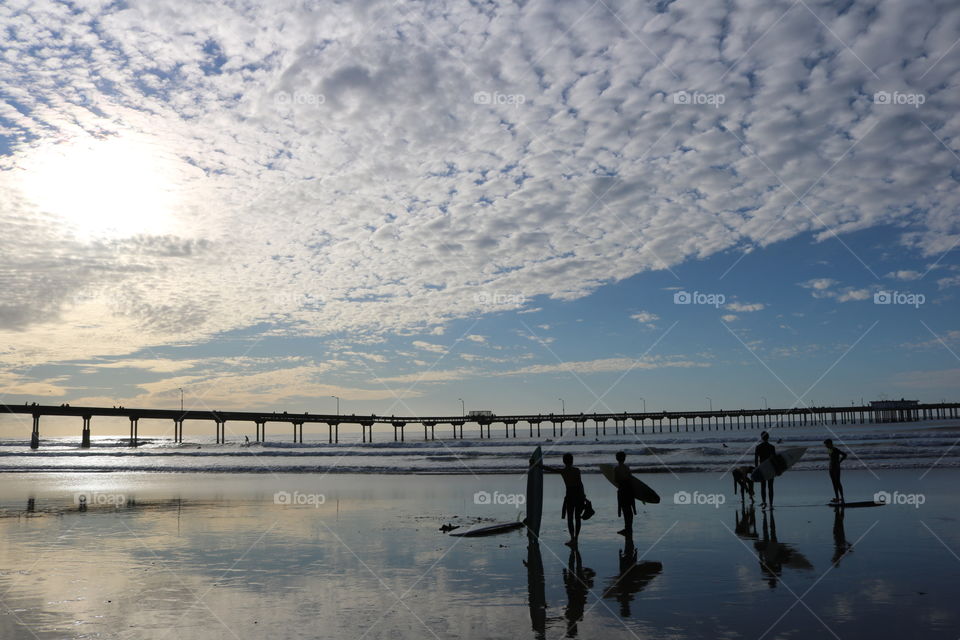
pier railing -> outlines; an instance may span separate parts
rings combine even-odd
[[[405,441],[405,428],[411,425],[423,426],[425,440],[435,439],[437,426],[450,426],[453,439],[464,439],[464,426],[471,423],[479,426],[479,438],[493,438],[493,425],[503,425],[504,437],[517,437],[517,424],[526,424],[529,437],[541,437],[543,425],[547,425],[553,436],[563,436],[565,426],[572,424],[575,436],[585,435],[590,428],[596,436],[607,434],[610,428],[615,434],[640,433],[663,433],[665,424],[668,432],[713,431],[816,425],[859,424],[951,419],[960,417],[960,403],[915,404],[905,402],[901,407],[889,402],[879,406],[796,407],[781,409],[747,409],[700,411],[683,411],[557,414],[533,414],[470,416],[444,416],[346,415],[276,412],[159,409],[114,407],[79,407],[67,405],[0,405],[0,410],[12,414],[24,414],[32,416],[31,448],[38,448],[40,443],[40,418],[46,416],[74,416],[82,419],[81,447],[90,447],[91,422],[93,417],[127,417],[130,423],[129,445],[137,446],[139,421],[143,419],[173,420],[174,426],[174,442],[182,442],[185,421],[214,422],[217,444],[226,442],[226,421],[254,423],[256,442],[265,441],[267,423],[284,423],[292,428],[293,442],[303,442],[303,424],[326,424],[330,443],[339,443],[339,427],[345,424],[360,425],[363,443],[373,442],[374,426],[389,426],[393,428],[394,441]]]

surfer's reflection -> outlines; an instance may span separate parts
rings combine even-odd
[[[567,637],[577,637],[577,624],[583,618],[588,592],[593,588],[593,579],[596,574],[592,569],[583,567],[582,559],[578,549],[574,546],[570,551],[567,567],[563,569],[563,579],[568,598],[568,602],[565,612],[567,631]]]
[[[611,583],[606,588],[603,593],[604,598],[617,600],[620,604],[620,614],[624,617],[631,617],[630,603],[634,600],[634,595],[638,593],[662,571],[662,562],[638,562],[637,550],[631,539],[626,539],[623,550],[618,551],[619,555],[619,575],[611,579]]]
[[[528,544],[528,555],[525,564],[527,569],[529,606],[532,628],[535,633],[535,637],[541,640],[545,637],[546,617],[545,582],[542,559],[538,542],[533,541]]]
[[[845,534],[844,521],[844,510],[842,505],[834,508],[835,517],[834,515],[833,533],[835,549],[832,561],[833,565],[838,566],[843,556],[851,550],[853,545],[847,541]]]
[[[779,542],[777,538],[776,524],[773,512],[769,512],[769,527],[768,523],[768,513],[764,510],[762,521],[762,533],[760,539],[756,540],[754,545],[758,553],[761,571],[766,578],[770,588],[775,588],[784,566],[795,569],[810,570],[814,567],[805,556],[788,544]]]
[[[735,532],[737,536],[745,539],[756,540],[758,536],[756,529],[756,523],[755,510],[752,504],[749,506],[741,502],[741,509],[735,512]]]

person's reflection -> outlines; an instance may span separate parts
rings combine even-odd
[[[833,533],[835,549],[832,561],[833,565],[838,566],[843,556],[851,550],[853,545],[847,541],[845,534],[844,521],[844,509],[841,505],[834,508],[835,514],[833,528]]]
[[[542,559],[538,543],[534,541],[528,543],[528,555],[525,564],[527,569],[529,606],[532,626],[536,638],[541,640],[545,637],[546,617],[545,582]]]
[[[805,556],[788,544],[780,543],[777,538],[776,523],[773,512],[769,512],[769,527],[767,512],[765,510],[762,520],[762,531],[760,539],[753,544],[758,552],[761,571],[766,578],[770,588],[776,587],[784,566],[796,569],[810,570],[814,567]]]
[[[29,497],[27,503],[26,512],[29,513],[34,513],[35,511],[35,497]]]
[[[620,604],[620,614],[624,617],[631,617],[630,605],[634,597],[638,593],[657,575],[662,571],[662,563],[649,561],[638,563],[638,556],[636,548],[631,540],[627,539],[622,550],[618,550],[619,558],[619,575],[614,578],[603,594],[604,598],[616,599]]]
[[[756,529],[756,525],[755,510],[752,505],[741,504],[741,509],[735,512],[735,531],[736,535],[742,538],[756,540],[758,536]]]
[[[582,559],[579,550],[575,547],[571,547],[567,566],[563,571],[563,579],[568,598],[568,604],[565,611],[565,615],[567,623],[567,637],[577,637],[577,624],[583,618],[588,592],[593,586],[593,579],[596,574],[592,569],[583,567]]]
[[[775,519],[771,511],[769,516],[770,526],[768,526],[767,513],[764,509],[762,520],[762,537],[754,545],[758,552],[761,571],[766,577],[770,588],[775,588],[782,571],[782,565],[779,550],[779,544],[777,540]]]

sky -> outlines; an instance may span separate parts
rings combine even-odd
[[[960,399],[959,253],[960,233],[960,6],[953,2],[676,1],[492,2],[242,2],[6,0],[0,8],[0,401],[162,407],[194,408],[337,412],[362,414],[435,415],[474,409],[524,413],[807,406],[903,397],[931,402]]]

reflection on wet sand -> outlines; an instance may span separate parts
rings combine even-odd
[[[768,512],[763,510],[762,525],[762,537],[754,542],[754,546],[758,553],[761,571],[766,578],[770,588],[775,588],[785,566],[793,569],[810,570],[814,568],[811,562],[801,553],[789,544],[778,542],[775,518],[773,512],[769,512],[769,527],[768,523]]]
[[[844,526],[844,510],[842,506],[834,507],[834,521],[833,528],[834,546],[835,550],[831,561],[833,565],[838,566],[840,561],[845,554],[852,550],[853,544],[847,541]]]
[[[579,550],[574,547],[570,550],[567,566],[563,570],[562,575],[568,599],[568,603],[565,612],[567,637],[576,637],[578,632],[577,623],[583,619],[587,596],[593,586],[593,579],[597,573],[592,569],[583,566],[582,559]]]
[[[752,502],[749,507],[742,502],[740,511],[735,512],[735,532],[738,537],[750,540],[756,540],[758,536],[756,529],[756,522],[755,511]]]
[[[610,583],[602,594],[604,598],[617,600],[620,604],[620,614],[624,617],[631,617],[630,605],[636,595],[662,571],[662,563],[649,561],[638,562],[637,549],[629,538],[624,541],[624,548],[618,551],[619,557],[619,575],[612,578]]]
[[[538,542],[533,541],[528,544],[527,559],[525,563],[527,569],[528,591],[528,601],[532,628],[537,639],[541,640],[545,637],[546,625],[546,604],[544,570]]]

